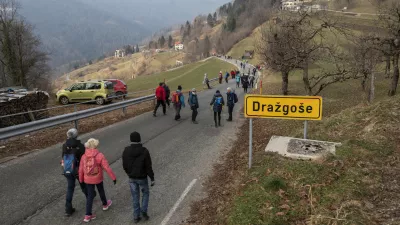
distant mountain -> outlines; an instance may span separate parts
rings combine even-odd
[[[136,21],[153,31],[157,31],[158,29],[177,24],[182,24],[187,20],[191,20],[196,16],[200,14],[210,13],[212,12],[222,5],[231,1],[229,0],[78,0],[81,2],[105,11],[111,14],[121,16],[121,17],[130,21]]]
[[[85,4],[78,0],[19,0],[22,6],[20,14],[26,18],[29,22],[35,26],[35,31],[41,38],[44,45],[45,49],[51,53],[51,65],[54,67],[76,60],[85,59],[92,59],[121,46],[125,44],[135,44],[145,37],[151,32],[143,26],[132,21],[128,21],[122,18],[100,10]]]
[[[230,0],[18,0],[22,6],[20,13],[32,24],[36,27],[35,31],[41,38],[44,44],[45,49],[51,52],[51,65],[55,67],[72,61],[84,59],[89,60],[127,44],[135,44],[144,38],[164,27],[190,20],[200,13],[206,13],[211,12]]]

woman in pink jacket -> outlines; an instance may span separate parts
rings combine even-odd
[[[88,193],[86,205],[86,214],[83,222],[88,222],[96,217],[92,212],[93,199],[96,185],[103,205],[103,210],[106,211],[111,206],[112,202],[111,200],[107,200],[104,189],[103,182],[103,169],[105,170],[113,181],[115,186],[116,182],[116,177],[109,165],[109,164],[104,155],[97,150],[99,144],[98,140],[91,138],[85,144],[86,151],[85,152],[81,159],[79,169],[79,181],[86,183]]]

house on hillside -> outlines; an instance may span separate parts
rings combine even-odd
[[[118,50],[116,50],[115,53],[114,58],[124,58],[125,56],[125,51],[120,49]]]
[[[175,45],[175,49],[176,51],[183,50],[184,49],[184,45],[181,43],[180,42],[176,42]]]
[[[300,10],[302,6],[305,1],[303,0],[282,0],[281,10],[294,11],[298,11]]]

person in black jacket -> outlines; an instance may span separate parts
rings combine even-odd
[[[138,132],[134,132],[130,134],[130,139],[132,143],[130,146],[126,147],[123,153],[122,158],[123,167],[125,171],[129,178],[130,189],[133,198],[134,212],[134,222],[137,223],[141,220],[140,214],[141,212],[143,219],[148,221],[149,217],[147,213],[149,198],[149,193],[148,176],[151,180],[151,186],[154,186],[155,183],[154,178],[154,173],[152,169],[152,164],[150,154],[148,150],[141,144],[141,137]],[[142,190],[142,206],[140,206],[140,190]]]
[[[170,98],[169,100],[170,96],[170,90],[166,83],[164,83],[163,86],[164,89],[166,94],[166,103],[168,106],[169,108],[170,106]]]
[[[74,173],[70,174],[65,174],[65,170],[63,174],[66,177],[68,185],[67,188],[66,200],[65,209],[65,215],[70,216],[76,211],[72,206],[72,201],[75,187],[76,179],[79,182],[78,173],[78,167],[82,156],[85,152],[85,148],[81,141],[77,139],[78,131],[74,128],[67,130],[67,138],[66,142],[62,145],[62,159],[61,164],[64,169],[64,156],[69,155],[74,155],[75,157]],[[87,196],[87,191],[85,183],[79,183],[83,193]]]

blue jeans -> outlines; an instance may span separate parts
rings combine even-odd
[[[145,179],[129,179],[130,188],[133,200],[134,215],[134,219],[136,219],[140,217],[140,213],[147,213],[148,208],[149,196],[149,189],[148,180],[147,178]],[[140,189],[142,192],[142,204],[140,207]]]
[[[98,184],[86,184],[88,194],[86,202],[86,215],[92,215],[92,212],[93,200],[95,196],[95,186],[96,186],[100,196],[103,206],[106,205],[107,205],[107,199],[105,194],[103,182],[102,182]]]
[[[77,177],[72,175],[65,175],[65,176],[67,180],[67,189],[66,200],[65,209],[68,214],[72,213],[72,201]],[[86,197],[87,195],[87,191],[85,183],[79,183],[79,181],[78,182],[82,190]]]

